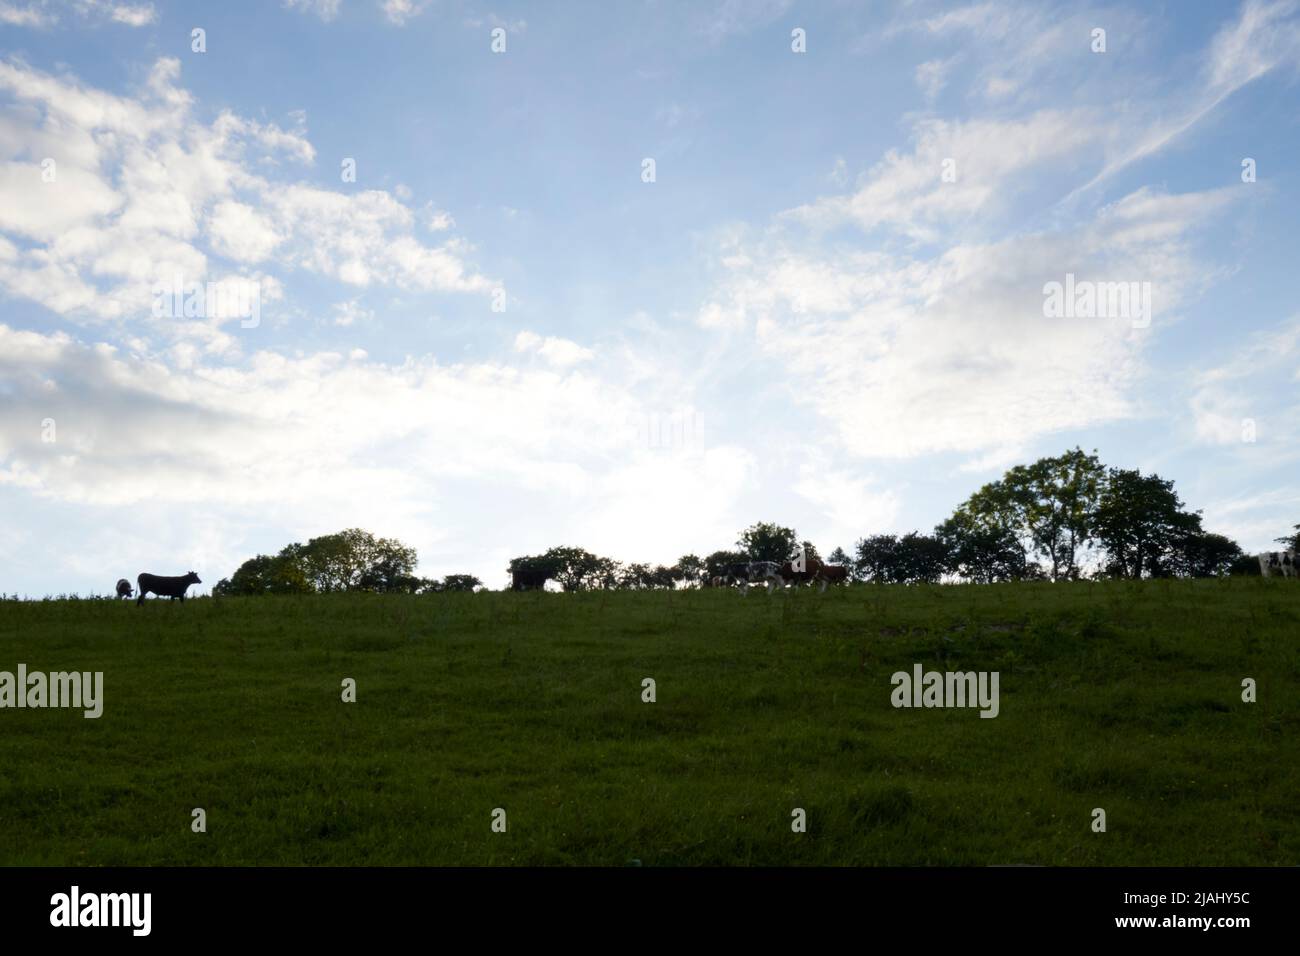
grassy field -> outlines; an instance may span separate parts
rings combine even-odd
[[[1294,865],[1300,862],[1300,589],[1292,580],[848,588],[828,593],[642,592],[559,594],[354,595],[171,602],[0,602],[0,669],[104,671],[104,714],[96,721],[70,710],[0,710],[0,864],[145,865],[351,864],[936,865]],[[894,709],[890,674],[916,664],[941,671],[998,670],[1001,715],[985,720],[973,709]],[[1258,681],[1258,703],[1241,702],[1244,677]],[[194,807],[207,810],[207,833],[190,830]],[[341,702],[341,681],[356,679],[357,703]],[[807,833],[790,831],[795,807],[807,810]],[[1095,807],[1106,810],[1107,833],[1091,832]],[[508,831],[492,833],[492,811],[506,810]],[[646,677],[656,680],[657,702],[641,701]]]

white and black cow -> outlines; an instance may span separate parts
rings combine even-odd
[[[780,572],[780,565],[775,562],[765,561],[756,561],[742,564],[728,566],[728,579],[740,585],[742,594],[747,594],[749,584],[765,584],[769,594],[775,586],[784,585]]]
[[[133,597],[134,591],[131,587],[127,579],[119,579],[116,585],[116,595],[119,599]]]
[[[1284,577],[1298,577],[1297,556],[1294,549],[1280,552],[1266,552],[1258,555],[1262,576],[1267,577],[1278,573]]]

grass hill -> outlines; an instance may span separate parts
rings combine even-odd
[[[118,603],[104,600],[0,601],[0,669],[104,671],[104,712],[96,721],[75,710],[0,709],[0,864],[145,865],[395,864],[894,865],[1294,865],[1300,862],[1300,588],[1291,580],[1238,579],[976,586],[855,586],[822,594],[716,591],[322,596]],[[1000,715],[982,720],[975,709],[894,709],[890,676],[920,663],[928,670],[1000,672]],[[1242,679],[1257,681],[1258,703],[1242,702]],[[206,810],[207,833],[191,832],[192,809]],[[807,811],[807,833],[791,832],[793,809]],[[507,832],[491,832],[493,809],[506,810]],[[356,680],[356,703],[341,702],[343,679]],[[1106,833],[1092,832],[1093,808],[1106,810]],[[643,703],[643,679],[655,680],[656,702]]]

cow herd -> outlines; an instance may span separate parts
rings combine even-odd
[[[137,578],[139,593],[136,601],[137,605],[143,604],[147,594],[152,592],[160,597],[168,597],[174,600],[178,599],[183,602],[188,587],[194,584],[202,584],[201,579],[192,571],[183,576],[164,576],[142,573]],[[115,589],[116,595],[119,599],[132,597],[134,593],[128,580],[124,578],[118,580]]]
[[[721,568],[722,573],[705,579],[703,583],[705,587],[724,587],[739,586],[742,593],[746,593],[751,584],[763,584],[769,593],[776,587],[818,583],[823,593],[829,584],[849,582],[849,571],[847,567],[825,563],[813,556],[801,553],[782,563],[764,561],[729,564]]]

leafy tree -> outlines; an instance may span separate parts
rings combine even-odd
[[[1197,531],[1184,535],[1175,541],[1169,565],[1173,572],[1180,575],[1201,578],[1225,576],[1230,573],[1238,560],[1243,557],[1243,552],[1236,542],[1222,535]]]
[[[982,520],[960,508],[954,515],[935,528],[935,536],[943,544],[946,556],[945,563],[949,570],[966,580],[981,583],[1024,579],[1028,572],[1026,550],[1014,530],[1002,525]]]
[[[403,591],[412,589],[417,556],[415,549],[406,546],[395,539],[378,538],[365,530],[354,529],[310,539],[306,545],[290,545],[281,554],[298,561],[315,590],[322,592],[366,590],[377,591]]]
[[[682,556],[672,568],[673,580],[687,583],[698,582],[703,578],[706,572],[706,565],[704,560],[693,554],[687,554]]]
[[[934,583],[939,581],[947,568],[946,560],[947,550],[943,542],[938,538],[913,531],[901,537],[892,534],[872,536],[858,541],[856,565],[859,575],[867,580],[882,583]]]
[[[465,574],[452,574],[447,576],[442,580],[439,590],[444,591],[472,591],[477,587],[481,587],[482,583],[476,576]]]
[[[1234,576],[1261,576],[1261,570],[1257,555],[1243,554],[1232,562],[1228,570],[1228,574]]]
[[[741,560],[784,562],[796,551],[798,538],[794,530],[771,523],[760,522],[741,532],[736,546],[747,556]]]
[[[1183,512],[1183,503],[1173,488],[1173,481],[1162,479],[1154,473],[1143,477],[1138,470],[1110,469],[1095,517],[1096,537],[1104,550],[1107,572],[1114,576],[1132,578],[1167,576],[1176,572],[1178,565],[1176,557],[1179,544],[1189,536],[1202,534],[1199,513]]]
[[[555,570],[554,577],[566,592],[587,590],[599,587],[613,587],[617,585],[618,573],[617,563],[607,559],[603,559],[581,548],[573,547],[556,547],[548,550],[543,557],[552,563]]]
[[[1277,538],[1275,542],[1284,546],[1285,549],[1290,550],[1300,551],[1300,524],[1294,525],[1295,533],[1291,535]]]
[[[1007,471],[1001,480],[983,487],[957,510],[964,516],[951,531],[999,542],[998,551],[1003,551],[1008,531],[1017,535],[1027,552],[1031,550],[1046,561],[1054,580],[1078,578],[1080,573],[1080,557],[1093,538],[1093,522],[1106,475],[1105,468],[1095,454],[1086,454],[1078,447],[1059,456],[1042,458],[1029,465],[1018,465]]]
[[[259,555],[244,562],[229,579],[222,579],[213,589],[214,594],[222,596],[276,594],[300,594],[313,593],[314,589],[300,566],[293,558],[287,557],[283,554],[275,556]]]
[[[749,562],[751,559],[747,553],[739,551],[729,551],[724,550],[711,553],[705,560],[705,567],[706,577],[720,576],[725,565]]]
[[[863,580],[880,583],[889,583],[896,577],[894,572],[898,539],[896,535],[890,534],[868,536],[857,543],[855,565],[858,574]]]

